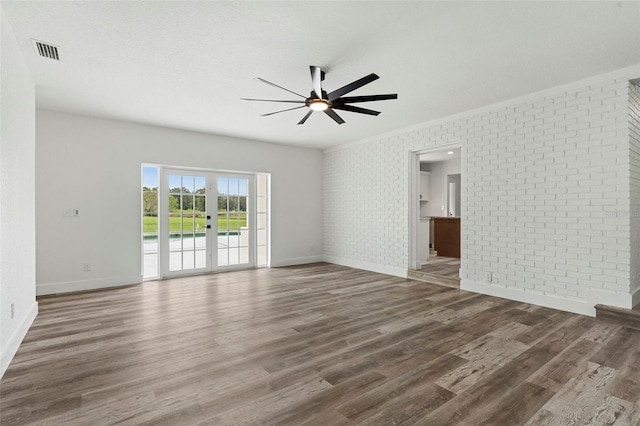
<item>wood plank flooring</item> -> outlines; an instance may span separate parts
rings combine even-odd
[[[408,270],[407,274],[408,278],[425,282],[449,287],[459,289],[460,285],[459,271],[460,267],[460,259],[438,256],[430,256],[427,264],[423,265],[419,270]]]
[[[616,307],[597,304],[599,305],[595,305],[596,313],[596,318],[599,320],[635,329],[640,331],[640,310],[620,308]]]
[[[110,290],[41,298],[40,312],[0,384],[0,424],[129,425],[393,425],[404,424],[441,425],[640,424],[640,331],[600,322],[592,318],[330,264],[315,264],[285,268],[261,269],[170,280]]]
[[[426,264],[421,267],[418,271],[434,275],[450,278],[454,278],[459,279],[460,258],[454,258],[439,256],[430,256],[428,259]]]

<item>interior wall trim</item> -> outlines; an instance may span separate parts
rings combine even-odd
[[[130,276],[124,276],[108,277],[90,280],[83,280],[63,282],[43,283],[38,283],[36,286],[36,294],[37,296],[71,292],[92,290],[111,287],[115,287],[138,284],[142,283],[143,280],[142,275],[132,275]]]
[[[407,268],[402,268],[392,267],[385,265],[370,263],[357,260],[325,255],[323,258],[325,262],[336,264],[369,271],[403,278],[407,278]]]
[[[33,303],[12,335],[9,339],[5,347],[3,347],[0,353],[0,378],[4,375],[12,360],[19,348],[22,342],[38,313],[38,304],[34,299]]]
[[[320,255],[316,255],[314,256],[308,256],[291,258],[287,258],[274,260],[272,259],[270,267],[280,267],[297,265],[304,264],[322,262],[324,257]]]
[[[584,315],[595,317],[595,304],[601,304],[625,308],[631,308],[631,295],[605,291],[591,291],[589,295],[589,300],[568,299],[556,296],[529,292],[519,288],[497,286],[486,283],[481,283],[466,279],[462,279],[460,285],[461,290],[469,291],[517,301]]]

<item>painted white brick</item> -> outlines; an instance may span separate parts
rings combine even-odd
[[[457,119],[362,143],[326,151],[324,171],[325,203],[325,255],[393,268],[407,268],[409,255],[408,216],[408,153],[458,142],[462,146],[463,192],[462,235],[462,277],[482,283],[484,271],[492,270],[497,285],[574,300],[588,300],[589,291],[605,289],[628,294],[640,288],[640,220],[640,89],[624,80],[614,80]]]

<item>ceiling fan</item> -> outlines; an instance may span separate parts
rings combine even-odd
[[[364,102],[397,99],[397,94],[370,95],[345,97],[342,96],[378,79],[380,77],[373,73],[366,76],[329,93],[322,89],[321,83],[325,77],[325,72],[320,67],[314,66],[310,66],[312,85],[313,89],[308,97],[307,97],[261,78],[257,77],[254,79],[267,84],[276,87],[303,98],[305,100],[281,100],[241,98],[242,100],[253,101],[291,103],[299,103],[303,105],[279,111],[263,114],[261,116],[266,116],[308,107],[310,111],[296,124],[301,125],[306,121],[314,111],[323,111],[337,123],[342,124],[346,122],[333,110],[340,110],[377,116],[381,112],[351,105],[349,104]]]

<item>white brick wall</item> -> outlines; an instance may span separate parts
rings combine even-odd
[[[407,268],[409,257],[408,213],[409,175],[409,152],[456,143],[462,146],[462,279],[467,288],[592,315],[595,302],[622,305],[630,303],[631,258],[630,179],[636,184],[636,205],[640,206],[640,144],[632,142],[634,173],[631,178],[629,167],[629,83],[627,78],[617,78],[492,109],[368,141],[327,150],[324,169],[325,209],[324,247],[326,260],[397,274]],[[492,285],[482,284],[485,271],[492,271]],[[634,220],[636,237],[640,223]]]
[[[631,202],[630,206],[631,228],[631,293],[634,295],[633,304],[640,303],[640,87],[636,84],[630,84],[629,91],[629,125],[630,147],[630,172]]]

